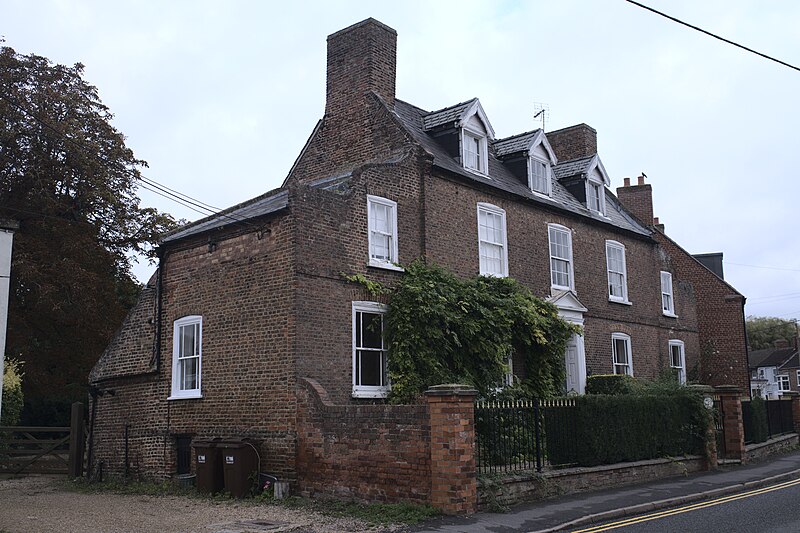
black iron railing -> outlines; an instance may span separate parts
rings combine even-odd
[[[752,401],[742,400],[742,416],[745,444],[751,444],[763,442],[771,438],[788,433],[794,432],[794,425],[792,411],[792,401],[788,399],[764,400],[757,399]]]

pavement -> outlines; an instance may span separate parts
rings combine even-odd
[[[671,507],[752,489],[784,481],[800,478],[800,450],[775,456],[748,465],[727,465],[715,471],[695,473],[683,477],[663,479],[615,489],[605,489],[594,492],[575,494],[516,506],[506,513],[480,513],[467,517],[444,517],[413,530],[417,533],[507,533],[514,532],[537,533],[551,533],[570,530],[619,518]]]

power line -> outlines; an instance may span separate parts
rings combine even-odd
[[[754,268],[763,269],[785,271],[796,272],[800,272],[800,269],[796,269],[780,267],[764,266],[745,264],[727,261],[727,260],[722,261],[724,264]]]
[[[627,2],[654,13],[680,24],[700,32],[734,46],[785,66],[800,72],[800,67],[798,67],[773,57],[757,51],[703,29],[666,14],[662,12],[633,0],[625,0]]]

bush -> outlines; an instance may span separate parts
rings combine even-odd
[[[2,399],[2,412],[0,415],[0,426],[13,426],[19,423],[23,407],[22,378],[23,374],[21,370],[22,363],[12,359],[6,359],[5,362],[2,383],[3,392]]]
[[[598,394],[609,395],[630,394],[636,391],[637,383],[636,379],[628,375],[596,375],[588,376],[585,391],[586,395],[594,395]]]
[[[575,398],[575,407],[544,408],[547,453],[551,464],[591,466],[690,454],[703,454],[705,449],[705,435],[710,423],[708,410],[704,406],[700,395],[687,389],[668,394],[647,394],[589,395]]]

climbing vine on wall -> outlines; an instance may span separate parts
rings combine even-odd
[[[537,297],[514,279],[485,277],[461,278],[441,267],[417,261],[406,267],[406,272],[398,284],[389,290],[370,281],[367,287],[364,276],[348,276],[349,280],[363,285],[375,294],[390,294],[384,337],[389,353],[390,403],[414,403],[426,388],[441,383],[462,383],[475,387],[482,396],[489,396],[504,379],[509,354],[516,353],[525,361],[525,378],[516,385],[515,392],[519,395],[545,397],[560,393],[564,382],[564,352],[567,341],[579,328],[561,319],[553,305]]]

